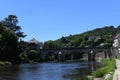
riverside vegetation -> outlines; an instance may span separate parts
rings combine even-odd
[[[16,63],[15,64],[20,62],[20,60],[19,56],[21,52],[21,49],[19,44],[20,44],[21,37],[22,38],[26,36],[22,33],[24,32],[21,32],[21,27],[17,25],[18,23],[18,21],[17,16],[13,15],[9,15],[6,19],[5,17],[1,22],[0,20],[0,61],[3,61],[4,64],[4,61],[8,61],[12,63]]]
[[[102,60],[103,63],[103,67],[100,68],[93,72],[92,75],[93,77],[89,80],[93,80],[93,78],[101,78],[101,80],[113,80],[113,75],[116,67],[114,66],[116,65],[115,58],[111,59],[106,59]],[[118,55],[117,58],[118,59],[120,60],[120,55]]]
[[[108,59],[105,59],[101,62],[103,62],[103,67],[100,68],[95,71],[94,71],[92,75],[93,75],[93,78],[102,78],[102,80],[105,80],[106,76],[106,75],[111,74],[110,78],[108,79],[111,80],[112,80],[112,78],[115,68],[115,59],[110,59],[112,60]],[[92,79],[91,78],[91,80],[92,80]]]
[[[16,15],[7,15],[9,16],[5,18],[1,21],[0,22],[0,61],[8,61],[12,63],[16,63],[27,62],[41,62],[41,60],[38,56],[38,51],[34,50],[31,50],[27,48],[22,47],[21,44],[23,42],[25,42],[21,39],[23,38],[27,35],[24,35],[24,32],[21,32],[21,26],[18,25],[18,19]],[[76,48],[81,47],[100,47],[98,46],[107,47],[111,47],[113,43],[113,37],[119,33],[120,33],[120,26],[116,27],[116,28],[113,26],[106,26],[102,28],[99,28],[89,31],[79,34],[74,35],[70,35],[65,37],[64,36],[59,39],[53,41],[51,40],[44,42],[42,47],[45,49],[52,48]],[[54,55],[52,55],[51,60],[54,60]]]

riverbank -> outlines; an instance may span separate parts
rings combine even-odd
[[[103,59],[102,62],[103,63],[103,67],[102,67],[98,69],[92,73],[92,78],[88,80],[106,80],[107,78],[108,80],[112,80],[113,74],[115,69],[115,59],[114,58],[113,59]],[[109,79],[108,78],[109,78]]]
[[[0,67],[3,66],[8,65],[12,65],[12,63],[7,61],[0,61]]]

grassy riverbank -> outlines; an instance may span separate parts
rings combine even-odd
[[[108,74],[111,75],[110,77],[109,75],[109,80],[112,80],[112,74],[113,75],[115,68],[115,59],[104,59],[103,61],[102,59],[103,67],[100,68],[95,71],[94,71],[92,75],[93,75],[93,78],[101,78],[103,80],[107,77],[108,77]],[[92,80],[92,79],[91,78],[91,80]]]
[[[6,61],[0,61],[0,66],[11,65],[13,63]]]

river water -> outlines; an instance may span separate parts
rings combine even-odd
[[[92,71],[93,71],[101,65],[100,63],[89,62],[85,61],[69,61],[65,62],[62,63],[61,61],[60,64],[58,61],[57,63],[53,62],[42,63],[30,64],[23,64],[17,65],[7,66],[3,68],[0,68],[0,80],[83,80],[84,76],[89,75],[90,75]]]

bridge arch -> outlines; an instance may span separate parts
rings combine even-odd
[[[93,61],[97,58],[95,57],[100,55],[101,57],[101,55],[106,57],[102,57],[104,58],[108,57],[112,55],[111,50],[111,48],[101,48],[97,47],[99,48],[70,48],[56,49],[42,49],[40,50],[41,56],[45,58],[49,58],[49,60],[55,60],[51,58],[53,58],[53,54],[54,55],[56,56],[54,58],[59,61],[61,61],[73,59],[80,59],[78,58],[83,57],[83,59],[85,54],[87,60],[88,59],[89,61]],[[58,53],[61,52],[61,54]]]

